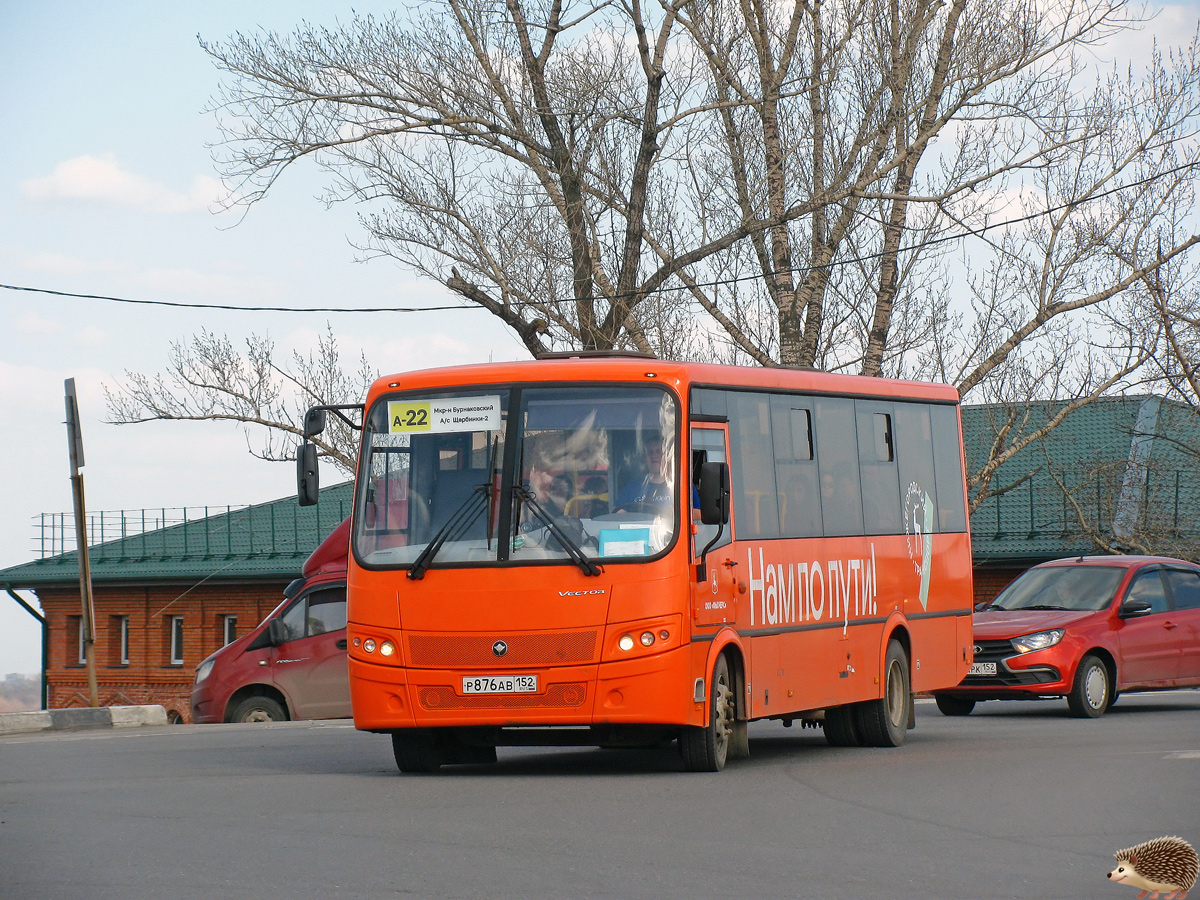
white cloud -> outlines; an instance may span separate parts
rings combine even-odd
[[[84,155],[60,162],[49,176],[25,180],[22,185],[25,196],[35,200],[74,200],[129,207],[145,212],[164,213],[180,213],[208,209],[227,193],[218,180],[208,176],[195,176],[189,191],[180,192],[125,170],[110,153],[103,157]]]
[[[17,331],[27,335],[36,336],[49,336],[59,334],[64,330],[63,324],[56,320],[44,318],[33,312],[25,312],[17,317],[14,324]]]

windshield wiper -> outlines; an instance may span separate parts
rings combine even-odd
[[[1071,611],[1070,608],[1057,605],[1041,604],[1037,604],[1018,608],[1013,611],[1030,610],[1046,610],[1067,611]]]
[[[589,559],[582,549],[544,509],[536,499],[532,491],[517,484],[513,489],[515,495],[524,502],[535,516],[558,541],[570,557],[587,576],[599,576],[603,570]]]
[[[472,493],[437,532],[415,560],[412,567],[407,573],[407,577],[412,580],[422,580],[427,568],[446,541],[453,537],[456,541],[472,526],[484,510],[490,508],[492,486],[490,482],[477,485],[473,488]],[[471,511],[472,504],[476,504],[479,499],[477,495],[482,495],[484,504]]]

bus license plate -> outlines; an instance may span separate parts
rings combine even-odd
[[[537,675],[500,676],[492,675],[463,677],[462,694],[492,694],[535,693],[537,689]]]
[[[997,675],[997,664],[994,662],[977,662],[971,664],[969,675]]]

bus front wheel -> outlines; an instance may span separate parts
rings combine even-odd
[[[443,760],[433,736],[425,730],[411,729],[392,733],[392,741],[394,757],[399,771],[403,773],[431,773],[437,771],[442,764]]]
[[[736,705],[727,657],[723,655],[717,659],[712,678],[709,707],[709,720],[707,726],[693,726],[685,727],[679,738],[681,751],[687,770],[695,772],[717,772],[723,769],[728,758],[735,727]]]
[[[902,644],[894,640],[889,643],[885,664],[883,692],[882,698],[859,704],[860,727],[864,743],[869,746],[882,747],[895,747],[904,742],[908,724],[910,698],[908,656]]]

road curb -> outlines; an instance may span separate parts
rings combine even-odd
[[[76,730],[164,725],[168,724],[165,708],[160,705],[140,705],[91,708],[58,709],[30,712],[0,713],[0,734],[9,734],[67,730]]]

